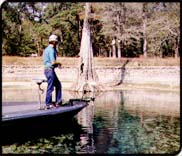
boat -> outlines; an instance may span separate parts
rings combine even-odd
[[[28,137],[29,139],[36,135],[39,136],[47,132],[50,132],[57,127],[61,125],[68,126],[68,122],[70,125],[74,116],[85,107],[87,106],[89,101],[88,100],[76,99],[70,99],[69,102],[65,103],[64,105],[57,108],[54,108],[46,110],[39,110],[41,109],[33,110],[20,111],[18,112],[4,113],[2,116],[1,128],[3,136],[1,137],[3,144],[6,144],[11,142],[15,142],[19,140],[21,140]]]

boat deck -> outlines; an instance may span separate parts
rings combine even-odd
[[[3,103],[2,120],[3,122],[7,121],[11,121],[15,120],[32,118],[36,117],[51,116],[68,113],[74,112],[78,112],[88,104],[87,101],[82,100],[78,100],[73,102],[72,101],[59,107],[46,110],[38,108],[36,103],[28,102],[30,103],[16,102]]]
[[[88,102],[83,100],[78,100],[74,101],[70,100],[68,103],[63,105],[63,106],[46,110],[41,110],[36,107],[33,109],[31,104],[38,106],[34,103],[5,103],[3,107],[8,107],[8,109],[6,108],[6,112],[2,113],[1,131],[3,135],[1,139],[3,145],[10,144],[16,142],[20,142],[42,137],[50,136],[62,133],[69,131],[74,123],[74,116],[85,107],[88,105]],[[25,109],[24,105],[25,106],[26,104],[27,108]],[[9,110],[11,108],[15,108],[11,110]],[[20,108],[19,110],[17,109]]]

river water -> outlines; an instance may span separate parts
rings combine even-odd
[[[120,91],[113,91],[105,92],[95,96],[95,100],[90,102],[88,106],[81,110],[75,117],[67,130],[52,135],[47,137],[42,137],[31,140],[28,140],[22,143],[16,142],[12,144],[2,146],[2,153],[32,153],[37,154],[41,153],[64,154],[76,153],[93,154],[145,154],[175,154],[180,148],[180,94],[176,92],[145,90],[124,90]],[[23,101],[25,102],[36,101],[38,93],[33,90],[9,89],[3,89],[2,100],[3,102],[14,101],[19,102]],[[63,90],[63,97],[65,101],[76,96],[72,93]],[[7,106],[2,104],[2,112],[8,112]],[[60,124],[56,126],[59,132],[63,125]],[[35,104],[34,108],[39,107]],[[41,100],[45,100],[43,96]]]

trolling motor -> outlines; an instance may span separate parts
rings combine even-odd
[[[45,93],[44,92],[44,89],[41,88],[41,84],[45,82],[47,82],[47,80],[45,79],[43,79],[39,78],[41,79],[34,79],[36,83],[38,86],[38,90],[39,102],[38,100],[39,106],[40,111],[42,109],[41,106],[41,94]]]

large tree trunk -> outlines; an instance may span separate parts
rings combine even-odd
[[[94,69],[93,64],[93,50],[91,40],[91,33],[89,21],[90,21],[90,16],[91,10],[90,3],[86,3],[85,10],[85,17],[83,26],[81,44],[80,51],[79,70],[77,79],[76,84],[75,82],[71,88],[71,89],[77,91],[90,92],[99,91],[103,89],[103,87],[99,84],[98,79],[98,77]]]

